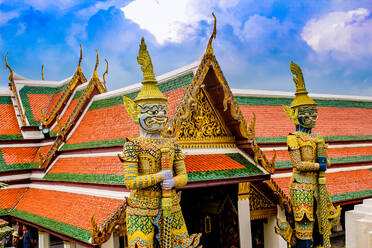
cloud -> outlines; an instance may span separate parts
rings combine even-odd
[[[255,14],[255,15],[251,16],[244,24],[243,30],[242,30],[241,34],[241,38],[248,40],[260,38],[266,38],[270,36],[275,32],[280,32],[281,28],[281,24],[279,22],[275,17],[271,18],[269,18]]]
[[[5,24],[10,20],[14,18],[17,18],[19,16],[19,12],[17,11],[10,11],[6,12],[0,11],[0,26],[4,25]]]
[[[301,36],[312,49],[318,53],[332,51],[340,52],[355,56],[366,53],[372,54],[372,18],[368,15],[370,14],[368,10],[364,8],[359,8],[359,9],[342,12],[339,11],[335,12],[331,12],[317,19],[315,18],[308,21],[302,31]]]
[[[167,42],[180,43],[186,39],[192,39],[199,32],[201,22],[205,21],[209,23],[212,21],[211,12],[214,11],[222,11],[229,8],[235,7],[239,2],[239,0],[228,1],[226,0],[207,0],[203,1],[193,0],[135,0],[126,6],[120,9],[124,12],[125,17],[138,24],[142,28],[152,33],[159,44],[163,44]]]

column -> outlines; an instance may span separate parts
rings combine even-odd
[[[277,223],[277,217],[275,216],[271,216],[270,218],[269,216],[267,223],[264,223],[264,247],[267,248],[287,248],[287,244],[285,240],[279,235],[275,233],[275,227]],[[286,218],[285,213],[278,204],[277,207],[278,217],[283,220],[287,219]]]
[[[67,241],[63,241],[64,244],[64,248],[76,248],[76,244],[73,242]]]
[[[107,241],[100,246],[103,248],[119,248],[120,246],[119,239],[120,238],[112,234],[111,235],[108,241]]]
[[[49,233],[44,232],[42,231],[38,231],[38,242],[39,248],[49,248],[50,246],[50,237]]]
[[[239,183],[238,207],[239,223],[240,248],[252,248],[251,226],[250,211],[249,199],[248,197],[249,183]]]

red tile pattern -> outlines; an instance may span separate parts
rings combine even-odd
[[[187,155],[185,161],[187,172],[208,171],[224,170],[237,169],[245,168],[245,167],[236,161],[227,156],[223,154],[213,154],[209,155]]]
[[[371,135],[372,109],[360,108],[350,108],[318,107],[318,112],[319,116],[316,127],[314,128],[314,132],[318,132],[325,136],[361,135]],[[248,124],[252,118],[252,113],[256,113],[256,137],[270,137],[287,136],[289,133],[294,131],[294,126],[285,113],[282,106],[269,106],[241,105],[239,106]]]
[[[127,137],[134,137],[139,136],[139,126],[134,124],[131,118],[123,105],[119,105],[110,107],[88,111],[71,137],[66,143],[69,144],[81,143],[85,142],[106,140],[119,139]],[[177,107],[183,96],[186,87],[163,94],[169,99],[169,106],[168,113],[169,119],[176,112]]]
[[[123,175],[123,166],[118,157],[116,156],[110,156],[108,157],[82,157],[62,158],[58,159],[49,172],[50,173],[61,173],[82,174],[96,174],[119,175]]]
[[[13,105],[11,104],[0,104],[0,135],[13,134],[19,134],[21,133],[16,117]]]
[[[363,170],[358,170],[346,171],[331,173],[327,173],[326,175],[328,191],[332,195],[355,192],[364,190],[368,190],[372,189],[372,171],[366,169]],[[275,181],[285,193],[289,196],[289,190],[290,176],[285,178],[274,178]]]
[[[131,118],[125,109],[124,105],[118,105],[116,106],[92,110],[87,112],[83,118],[79,125],[71,137],[67,142],[67,144],[81,143],[84,142],[106,140],[116,139],[120,139],[126,137],[132,137],[139,136],[139,127],[133,123]]]
[[[54,107],[58,101],[63,92],[62,90],[62,92],[55,94],[53,98],[51,104],[50,102],[50,106],[48,110],[47,114],[50,114]]]
[[[48,146],[44,146],[40,147],[39,151],[40,151],[42,156],[45,157],[51,146],[52,145],[46,145]],[[36,154],[35,158],[33,162],[40,162],[40,159],[39,154]]]
[[[64,125],[73,111],[79,100],[79,99],[79,98],[72,101],[71,102],[68,106],[66,110],[63,114],[63,116],[60,116],[60,119],[62,126]],[[54,132],[58,130],[57,124],[53,129],[52,132]]]
[[[87,230],[91,231],[91,224],[90,219],[93,214],[95,215],[95,219],[98,224],[102,224],[122,203],[124,201],[100,197],[77,194],[48,190],[34,189],[29,189],[29,190],[22,199],[17,206],[16,209],[68,224]]]
[[[33,162],[37,152],[38,151],[38,147],[12,147],[10,148],[1,148],[2,154],[3,157],[6,164],[10,164],[27,163]]]
[[[344,157],[359,156],[371,156],[372,154],[372,146],[368,146],[370,147],[356,147],[336,148],[329,148],[328,150],[328,154],[330,158]],[[282,150],[280,151],[276,151],[277,156],[276,157],[276,161],[289,161],[290,159],[289,154],[287,150]],[[265,155],[269,158],[273,157],[274,152],[272,151],[264,151]]]
[[[48,94],[27,94],[28,99],[30,104],[31,110],[35,121],[40,121],[41,119],[41,110],[45,111],[43,112],[45,113],[53,96],[54,95]]]
[[[4,188],[6,189],[0,189],[0,209],[13,208],[23,194],[26,190],[26,188],[20,188],[10,189]]]

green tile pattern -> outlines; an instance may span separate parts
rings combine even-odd
[[[370,156],[355,156],[343,157],[331,158],[331,164],[351,163],[365,162],[368,162],[372,161],[372,155],[368,155]],[[290,161],[278,161],[275,163],[277,169],[284,168],[288,168],[292,167],[292,165]]]
[[[77,99],[80,98],[83,93],[85,88],[83,89],[78,90],[80,91],[76,91],[72,99],[72,101]]]
[[[0,96],[0,104],[12,104],[11,97],[9,96]]]
[[[9,208],[5,208],[7,209],[0,209],[0,215],[4,215],[8,214],[11,209]]]
[[[260,97],[250,97],[239,96],[235,97],[239,105],[250,105],[269,106],[273,106],[290,105],[293,99],[294,98],[290,98]],[[319,107],[339,107],[362,108],[366,108],[371,109],[372,107],[372,102],[357,101],[349,100],[329,100],[315,99]]]
[[[91,232],[81,228],[68,224],[51,219],[40,216],[27,212],[16,209],[15,210],[11,212],[11,216],[17,217],[22,219],[36,224],[52,230],[68,236],[88,243],[91,236]]]
[[[254,168],[253,168],[249,168],[233,169],[229,170],[209,171],[188,172],[188,180],[191,181],[216,180],[217,179],[226,179],[243,177],[259,175],[263,174],[261,170],[258,174],[255,166]]]
[[[27,95],[30,94],[46,94],[53,95],[62,92],[66,87],[68,83],[69,82],[65,82],[67,83],[57,88],[49,87],[42,87],[28,86],[24,86],[19,92],[19,93],[25,113],[26,116],[28,121],[29,121],[30,125],[39,125],[39,121],[36,121],[33,116],[29,100]]]
[[[69,144],[64,144],[61,149],[61,151],[75,150],[80,149],[95,148],[102,147],[121,146],[123,146],[126,140],[127,139],[123,138],[121,139],[105,140],[97,141],[85,142],[81,143]]]
[[[191,82],[193,78],[193,73],[189,73],[187,74],[171,80],[169,80],[159,85],[158,86],[162,93],[166,93],[189,85]],[[122,96],[115,96],[113,97],[94,101],[91,105],[88,111],[98,109],[104,108],[111,107],[123,104]],[[137,91],[130,93],[124,95],[130,98],[134,99],[137,95],[139,91]]]
[[[244,156],[239,153],[226,153],[228,154],[224,154],[239,163],[247,168],[249,168],[256,169],[256,173],[260,173],[262,174],[264,173],[260,170],[253,164],[247,160]]]
[[[369,197],[371,197],[372,195],[372,189],[368,190],[366,190],[354,192],[339,194],[335,195],[331,195],[332,201],[335,202],[347,200],[354,199]]]
[[[22,134],[8,134],[4,135],[0,135],[0,140],[23,140],[23,138]]]
[[[92,174],[81,174],[59,173],[48,173],[47,175],[42,178],[45,180],[54,180],[65,181],[82,182],[93,183],[112,184],[124,184],[124,177],[121,175],[114,175]]]
[[[365,140],[372,140],[372,135],[354,135],[356,136],[351,135],[347,136],[346,135],[344,136],[324,136],[324,139],[327,141],[346,141]],[[256,141],[259,143],[286,143],[286,141],[287,137],[256,137]]]

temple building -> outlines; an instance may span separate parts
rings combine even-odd
[[[123,166],[118,157],[126,138],[139,136],[139,128],[134,125],[123,104],[123,95],[134,100],[142,85],[136,84],[112,91],[107,91],[106,80],[108,65],[102,78],[96,73],[99,62],[98,52],[94,75],[85,75],[80,66],[82,58],[82,49],[76,72],[66,79],[57,81],[31,80],[17,74],[16,69],[6,62],[9,73],[9,90],[0,91],[0,182],[8,184],[0,192],[0,217],[10,223],[19,222],[38,230],[37,242],[40,247],[62,244],[66,247],[126,247],[125,208],[125,198],[130,192],[124,185]],[[289,199],[289,183],[292,170],[285,137],[293,130],[293,125],[283,110],[282,105],[289,105],[295,95],[291,92],[281,92],[230,88],[214,54],[212,46],[212,35],[202,59],[157,77],[159,90],[169,99],[168,130],[176,137],[186,156],[185,162],[188,175],[188,184],[182,188],[181,208],[190,233],[202,233],[201,244],[205,247],[288,247],[283,239],[274,232],[277,216],[284,216],[292,211]],[[345,235],[345,213],[372,196],[372,97],[320,94],[309,94],[318,104],[319,117],[315,130],[325,137],[332,166],[327,172],[327,185],[334,204],[342,207],[341,225],[335,231],[334,240]]]

